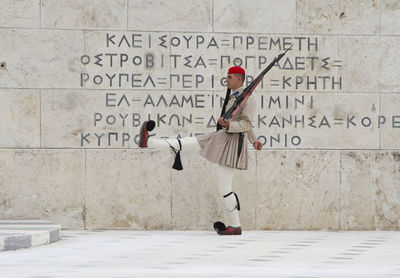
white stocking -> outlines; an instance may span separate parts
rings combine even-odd
[[[177,139],[162,139],[151,137],[149,137],[147,144],[149,148],[153,148],[163,150],[171,150],[170,145],[176,150],[179,150],[179,144]],[[193,137],[185,137],[180,139],[182,146],[182,151],[185,152],[195,152],[199,153],[201,149],[199,144],[197,138]]]
[[[221,195],[225,196],[232,192],[232,182],[234,171],[234,169],[218,165],[218,188]],[[234,194],[233,193],[228,196],[224,198],[226,207],[228,211],[230,219],[229,226],[238,227],[240,226],[239,216],[239,212],[237,208],[238,203]]]

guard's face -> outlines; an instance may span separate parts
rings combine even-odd
[[[226,79],[227,85],[229,89],[234,90],[242,86],[241,77],[238,75],[228,74]]]

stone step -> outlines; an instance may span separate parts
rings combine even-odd
[[[34,220],[28,219],[26,220],[0,220],[0,251],[13,250],[24,248],[29,248],[35,246],[44,245],[52,243],[61,239],[61,225],[57,225],[55,222],[40,220]]]

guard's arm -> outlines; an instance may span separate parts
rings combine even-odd
[[[253,130],[253,128],[251,128],[248,132],[248,139],[251,144],[255,144],[254,143],[257,139],[255,134]]]

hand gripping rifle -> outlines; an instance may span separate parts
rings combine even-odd
[[[226,120],[232,118],[243,105],[247,99],[252,93],[254,90],[264,77],[264,76],[286,53],[288,51],[292,48],[293,44],[286,51],[280,54],[276,57],[274,59],[264,70],[257,78],[252,81],[250,85],[245,88],[241,95],[238,96],[235,101],[233,105],[229,110],[225,112],[225,108],[229,98],[230,89],[228,88],[224,104],[224,107],[222,111],[221,116],[222,117]],[[218,131],[221,127],[218,123],[217,128]]]

